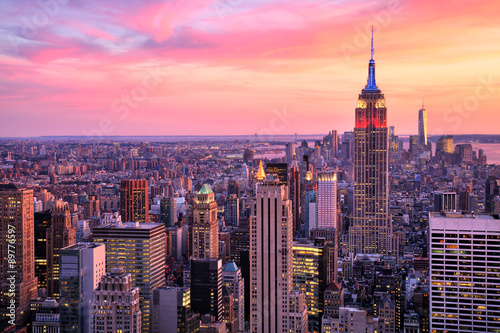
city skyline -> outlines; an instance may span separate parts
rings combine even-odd
[[[0,82],[1,115],[5,126],[1,136],[75,135],[88,136],[111,135],[228,135],[272,132],[276,135],[298,133],[325,133],[334,122],[339,132],[352,130],[354,122],[351,112],[360,81],[366,78],[365,64],[368,57],[370,26],[374,25],[379,65],[385,69],[378,77],[380,86],[391,100],[388,124],[397,126],[398,133],[416,133],[416,128],[406,120],[419,110],[421,96],[425,94],[429,134],[494,134],[494,124],[484,121],[493,116],[498,97],[494,69],[499,49],[491,40],[495,34],[494,18],[500,8],[498,4],[465,2],[453,7],[428,1],[358,2],[353,3],[313,1],[298,3],[284,0],[251,2],[243,1],[130,1],[125,5],[111,0],[101,3],[54,0],[35,4],[25,1],[9,1],[2,3],[0,57],[4,75]]]

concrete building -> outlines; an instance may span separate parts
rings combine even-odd
[[[46,245],[47,253],[47,286],[48,296],[59,299],[59,289],[60,283],[59,279],[60,271],[60,256],[59,252],[62,248],[70,246],[76,243],[76,228],[72,223],[72,217],[68,202],[56,201],[52,209],[51,223],[50,227],[46,229],[46,237],[47,241]]]
[[[241,268],[238,267],[234,261],[229,261],[224,268],[222,272],[222,279],[223,287],[225,287],[229,293],[233,294],[234,298],[234,311],[236,319],[238,332],[244,332],[245,328],[245,322],[244,317],[245,313],[244,304],[245,306],[244,292],[244,280],[242,276]]]
[[[60,304],[61,308],[60,313],[61,333],[91,333],[90,303],[93,297],[93,291],[98,285],[106,270],[105,245],[96,243],[77,243],[60,250],[60,266],[61,270],[60,279]]]
[[[112,268],[117,267],[123,267],[125,272],[131,274],[132,282],[132,286],[139,288],[140,303],[140,307],[142,319],[142,332],[150,333],[151,316],[150,312],[151,304],[151,294],[154,289],[165,286],[166,281],[165,278],[165,226],[160,223],[147,223],[131,222],[122,224],[118,222],[114,225],[105,225],[94,229],[94,241],[106,244],[106,256],[107,272],[110,273]]]
[[[318,208],[318,217],[317,228],[338,228],[337,213],[337,176],[336,172],[322,172],[318,174],[318,190],[317,194]]]
[[[56,300],[52,299],[45,299],[42,303],[37,312],[35,316],[35,319],[32,323],[32,333],[60,333],[60,313],[59,304]]]
[[[323,316],[321,333],[343,333],[347,332],[352,333],[377,333],[377,321],[367,314],[366,310],[347,307],[342,307],[339,311],[339,318],[327,317]]]
[[[153,290],[152,320],[151,333],[193,333],[199,331],[200,324],[199,315],[192,313],[191,304],[191,292],[189,287],[164,287]]]
[[[20,326],[27,324],[30,317],[30,300],[37,297],[37,279],[35,275],[34,236],[34,222],[33,191],[17,187],[11,184],[0,184],[0,251],[2,258],[0,265],[0,321],[6,319],[12,324]]]
[[[193,252],[192,257],[196,259],[217,259],[219,255],[218,219],[217,218],[217,203],[215,200],[215,195],[211,189],[207,184],[204,184],[195,197],[195,203],[193,209],[193,223],[192,228],[193,232]]]
[[[488,215],[464,215],[457,213],[440,214],[430,212],[429,221],[430,285],[430,331],[438,333],[469,332],[480,332],[500,330],[500,293],[497,288],[500,284],[500,220]]]
[[[289,319],[289,333],[308,333],[308,319],[307,306],[305,296],[305,292],[294,290],[290,292]]]
[[[121,180],[120,189],[120,211],[123,222],[142,222],[149,223],[149,192],[147,180],[125,179]]]
[[[289,332],[289,299],[292,288],[292,255],[293,225],[292,204],[289,198],[287,187],[275,181],[264,181],[256,185],[256,201],[251,219],[250,247],[251,267],[251,309],[250,328],[251,332],[270,332],[282,333]]]
[[[141,333],[141,313],[139,305],[139,289],[132,287],[131,275],[125,273],[122,267],[114,267],[102,277],[97,288],[93,293],[93,298],[90,305],[91,313],[91,333],[109,333],[120,332]]]

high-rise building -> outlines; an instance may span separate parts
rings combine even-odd
[[[434,194],[434,211],[437,212],[443,211],[450,212],[457,212],[459,209],[458,201],[458,197],[456,192],[451,192],[435,191]]]
[[[0,320],[6,319],[11,324],[21,326],[26,325],[30,317],[30,301],[37,296],[37,280],[35,276],[34,257],[34,223],[33,190],[19,188],[12,184],[0,184],[0,254],[2,262],[0,264]]]
[[[341,333],[345,332],[360,333],[378,333],[378,326],[373,317],[367,314],[366,310],[348,307],[340,308],[338,317],[322,317],[322,326],[321,333]]]
[[[399,138],[396,134],[396,131],[395,126],[390,126],[389,129],[389,154],[392,155],[397,155],[399,152]]]
[[[324,308],[324,292],[326,288],[332,281],[332,269],[334,254],[334,245],[329,243],[325,244],[310,242],[295,242],[293,245],[293,289],[304,292],[307,309],[309,324],[309,328],[311,332],[317,332],[320,330],[321,318]]]
[[[337,213],[337,173],[332,171],[333,172],[320,172],[318,175],[318,193],[317,197],[318,203],[318,228],[338,228]]]
[[[229,261],[224,268],[222,273],[223,287],[225,287],[229,293],[232,293],[234,298],[234,311],[236,319],[237,327],[238,332],[245,332],[244,308],[245,304],[244,299],[244,281],[241,270],[235,263],[234,261]]]
[[[125,179],[121,180],[120,189],[120,207],[121,217],[123,222],[149,222],[149,201],[148,184],[147,180]]]
[[[230,194],[227,200],[226,207],[226,220],[228,225],[234,226],[238,226],[239,224],[240,213],[239,208],[240,203],[239,200],[238,196],[235,194]]]
[[[500,195],[500,179],[494,176],[488,176],[486,181],[485,184],[485,212],[489,213],[493,213],[494,211],[494,207],[493,203],[495,197]]]
[[[422,148],[423,147],[427,146],[427,110],[425,109],[423,104],[422,103],[422,107],[419,111],[418,118],[418,130],[419,144]]]
[[[177,221],[178,221],[177,210],[177,202],[176,198],[162,198],[160,202],[160,222],[164,224],[166,228],[174,226]]]
[[[222,259],[197,258],[191,259],[191,305],[193,311],[202,315],[212,315],[216,322],[222,320]]]
[[[293,227],[292,206],[288,194],[287,187],[276,182],[264,182],[256,185],[256,201],[251,219],[250,248],[251,266],[251,315],[250,326],[251,332],[278,332],[283,333],[288,332],[289,326],[288,320],[290,291],[292,290],[292,253]]]
[[[354,211],[352,224],[349,230],[349,252],[354,254],[361,253],[369,253],[388,254],[391,249],[391,222],[388,209],[388,194],[389,190],[388,181],[388,142],[387,111],[384,95],[376,85],[375,76],[375,62],[373,58],[373,34],[372,37],[371,59],[369,63],[368,82],[359,96],[357,107],[355,112],[354,147],[353,169],[354,173]]]
[[[500,329],[498,318],[500,318],[500,293],[497,287],[500,285],[500,258],[498,254],[500,246],[500,220],[489,215],[465,215],[454,213],[443,214],[437,213],[430,213],[429,219],[430,287],[430,332],[442,333],[447,332],[479,332],[494,331]]]
[[[91,243],[79,243],[60,249],[60,267],[61,271],[60,278],[60,311],[61,333],[91,333],[90,301],[92,301],[94,289],[97,287],[101,278],[105,273],[106,268],[105,253],[105,247],[103,244]]]
[[[291,165],[293,156],[294,148],[293,149],[293,144],[292,142],[288,142],[287,144],[286,142],[286,163],[289,165]]]
[[[449,136],[442,136],[441,139],[440,137],[436,143],[436,151],[441,151],[445,153],[453,153],[453,136],[447,135]]]
[[[34,247],[35,275],[38,280],[38,289],[42,288],[47,289],[47,246],[46,231],[49,227],[51,222],[51,214],[50,210],[34,213],[34,236],[35,234]]]
[[[192,333],[199,332],[200,321],[198,314],[194,314],[191,309],[191,291],[189,287],[164,287],[153,290],[152,323],[152,333]]]
[[[123,267],[114,267],[102,277],[97,287],[94,291],[92,300],[90,304],[91,318],[91,333],[107,333],[120,332],[141,333],[141,313],[139,305],[139,289],[132,286],[131,274],[124,273]]]
[[[112,268],[117,267],[123,267],[125,272],[131,274],[132,280],[132,287],[139,287],[140,306],[142,321],[141,328],[143,332],[149,333],[151,322],[151,292],[156,288],[165,286],[165,247],[166,243],[165,238],[165,226],[160,223],[147,223],[131,222],[122,224],[118,221],[115,225],[106,225],[94,228],[93,238],[95,242],[104,243],[106,246],[106,260],[107,272],[110,273]]]
[[[290,293],[290,300],[288,317],[288,321],[289,328],[288,332],[293,333],[308,333],[308,320],[307,305],[304,291],[292,290]]]
[[[56,201],[52,209],[51,223],[50,227],[46,229],[47,249],[47,288],[48,296],[59,299],[59,293],[60,259],[60,249],[70,246],[76,243],[76,228],[72,223],[72,215],[68,203],[60,201]]]
[[[193,223],[192,227],[193,233],[193,258],[217,259],[219,256],[219,241],[218,230],[217,207],[217,203],[215,200],[215,195],[209,185],[204,184],[195,197],[195,201],[193,209]]]
[[[290,198],[292,201],[292,206],[294,226],[294,231],[299,231],[301,223],[300,218],[300,209],[301,205],[300,201],[301,195],[301,189],[300,182],[301,184],[300,175],[300,170],[298,166],[292,166],[290,169],[290,182],[289,186],[290,190]]]
[[[342,286],[336,281],[334,281],[325,289],[324,294],[324,308],[323,315],[324,317],[337,318],[339,317],[339,312],[341,307],[344,307],[344,290]]]
[[[318,214],[318,209],[317,195],[317,191],[313,189],[309,189],[305,191],[304,199],[305,197],[304,204],[304,227],[305,237],[309,237],[310,231],[313,229],[317,228]]]
[[[272,175],[282,184],[288,184],[288,164],[286,163],[267,163],[265,169],[266,175]]]

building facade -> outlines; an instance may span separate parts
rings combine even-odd
[[[120,182],[120,209],[121,217],[123,222],[149,222],[149,193],[147,180],[125,179]]]
[[[373,58],[373,35],[372,38],[372,55],[369,65],[368,79],[367,84],[359,96],[355,114],[354,147],[353,167],[354,177],[354,208],[352,225],[349,231],[349,252],[353,254],[362,253],[373,253],[386,254],[391,251],[391,236],[392,230],[388,207],[388,197],[389,191],[388,180],[389,172],[387,110],[384,95],[376,85],[375,76],[375,62]]]

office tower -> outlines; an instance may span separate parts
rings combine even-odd
[[[447,135],[449,136],[442,136],[441,139],[440,137],[436,143],[436,151],[441,151],[445,153],[453,153],[453,136]]]
[[[5,320],[17,326],[22,326],[28,323],[30,313],[30,300],[37,297],[37,279],[35,275],[34,256],[34,224],[33,191],[17,187],[12,184],[0,184],[0,252],[2,259],[0,266],[0,321]]]
[[[250,149],[245,149],[243,155],[243,162],[248,165],[251,164],[253,165],[254,154],[254,150]]]
[[[324,294],[324,304],[323,315],[324,317],[339,318],[339,312],[341,307],[344,307],[344,288],[336,281],[334,281],[325,289]]]
[[[127,180],[121,180],[120,191],[120,209],[122,221],[127,222],[149,222],[149,201],[148,184],[147,180],[125,179]]]
[[[46,231],[49,227],[51,222],[51,212],[47,210],[48,211],[42,211],[34,214],[34,253],[35,271],[35,275],[38,280],[38,289],[42,288],[47,289],[47,248]]]
[[[390,126],[389,129],[389,154],[392,155],[397,155],[399,151],[399,138],[396,134],[396,131],[395,126]]]
[[[457,192],[447,192],[437,191],[435,192],[434,193],[434,211],[437,212],[443,211],[450,212],[457,212],[459,208],[458,203],[458,197],[456,193]]]
[[[318,219],[318,211],[317,192],[313,189],[309,189],[305,191],[304,218],[304,227],[305,237],[309,237],[310,231],[318,227],[317,223]]]
[[[354,148],[354,132],[344,132],[342,139],[341,145],[342,155],[344,158],[349,159],[349,160],[353,158]]]
[[[427,146],[427,111],[424,107],[423,103],[422,102],[422,107],[419,111],[418,118],[418,130],[419,144],[422,148],[423,147]]]
[[[324,291],[332,281],[333,274],[332,270],[335,246],[332,244],[326,244],[319,242],[307,242],[295,242],[293,245],[293,289],[301,291],[306,295],[305,299],[307,306],[307,310],[309,322],[309,328],[312,332],[320,330],[321,317],[324,309]]]
[[[164,287],[153,290],[152,321],[152,333],[194,333],[199,331],[200,324],[199,315],[192,312],[191,305],[191,291],[189,287]]]
[[[222,321],[226,323],[227,333],[237,333],[237,323],[235,314],[234,303],[234,295],[228,292],[227,288],[223,286],[222,289]]]
[[[289,165],[291,165],[293,157],[294,150],[293,145],[293,143],[289,142],[290,143],[286,143],[286,163]]]
[[[236,194],[230,194],[226,204],[226,223],[229,225],[234,226],[238,226],[239,224],[240,213],[239,208],[240,202],[239,204],[239,199]]]
[[[325,145],[327,150],[331,151],[333,156],[336,156],[339,149],[339,140],[337,132],[337,130],[331,130],[328,135],[323,138],[324,145]]]
[[[318,174],[318,194],[317,198],[318,202],[318,228],[338,228],[337,215],[337,176],[336,172],[322,172]]]
[[[375,62],[373,58],[373,34],[372,36],[371,59],[369,63],[369,72],[367,84],[359,96],[355,116],[353,169],[354,175],[354,211],[352,224],[349,231],[349,252],[353,254],[362,253],[388,254],[391,249],[391,236],[392,230],[388,207],[388,193],[389,189],[388,182],[388,143],[387,110],[384,96],[377,86],[375,79]]]
[[[473,159],[473,149],[471,144],[457,144],[455,147],[455,153],[457,157],[459,163],[472,163]]]
[[[272,175],[282,184],[288,184],[288,164],[286,163],[267,163],[266,166],[265,171],[266,175]]]
[[[233,294],[234,298],[234,314],[235,312],[237,331],[240,332],[245,332],[245,325],[244,314],[245,310],[244,289],[244,281],[241,270],[235,263],[234,261],[229,261],[224,268],[222,272],[222,279],[223,287],[225,287],[229,293]]]
[[[250,246],[250,234],[248,222],[248,218],[242,218],[238,227],[233,229],[231,233],[230,255],[231,259],[235,261],[238,266],[241,266],[240,252],[244,250],[249,250]]]
[[[493,202],[495,197],[500,195],[500,179],[499,179],[495,176],[488,176],[486,181],[485,184],[485,212],[489,213],[493,213],[494,211],[494,207]]]
[[[292,206],[287,192],[287,187],[276,182],[264,182],[257,185],[256,190],[256,201],[251,219],[250,248],[251,266],[251,274],[252,278],[251,285],[251,316],[250,327],[252,332],[288,332],[289,299],[292,288],[292,247],[293,227]]]
[[[217,203],[215,200],[215,195],[208,184],[204,184],[195,197],[193,211],[193,223],[192,227],[193,233],[193,258],[198,258],[217,259],[219,255],[218,219],[217,218]]]
[[[60,201],[56,201],[52,209],[51,223],[50,227],[46,229],[47,249],[47,288],[48,296],[59,299],[59,292],[60,260],[60,256],[59,252],[62,248],[70,246],[76,243],[76,229],[72,224],[71,212],[68,203]]]
[[[162,198],[160,202],[160,222],[164,224],[166,228],[174,226],[177,221],[178,221],[177,210],[177,202],[176,198]]]
[[[498,330],[500,314],[500,294],[498,290],[500,283],[500,258],[498,254],[500,243],[500,220],[488,215],[473,215],[429,213],[430,291],[430,332],[442,333],[447,332],[482,332]]]
[[[60,249],[60,311],[61,333],[91,333],[90,301],[92,301],[94,289],[97,287],[106,270],[105,249],[105,245],[94,243],[79,243]]]
[[[289,319],[289,328],[288,332],[293,333],[308,333],[308,317],[307,306],[305,296],[305,292],[294,290],[290,292]]]
[[[193,311],[202,315],[208,314],[214,317],[215,321],[222,321],[222,260],[214,258],[212,259],[207,258],[197,259],[196,258],[191,261],[191,305]]]
[[[235,194],[239,199],[240,193],[240,191],[238,183],[233,179],[229,179],[228,182],[228,198],[229,196],[230,198],[231,194]]]
[[[379,307],[378,322],[378,332],[385,333],[396,333],[396,314],[395,303],[387,294],[382,301]]]
[[[290,168],[290,182],[289,186],[290,190],[290,198],[292,201],[292,207],[294,226],[294,231],[300,231],[300,209],[301,205],[300,201],[301,195],[301,191],[300,182],[301,184],[300,175],[300,170],[298,166],[294,166]]]
[[[59,304],[56,300],[52,299],[45,299],[40,306],[35,316],[35,318],[32,322],[32,333],[60,333],[60,309]]]
[[[106,258],[107,272],[110,273],[112,268],[117,267],[123,267],[125,272],[131,274],[132,280],[132,287],[139,287],[140,306],[142,321],[141,330],[144,332],[150,333],[151,316],[150,312],[151,302],[151,292],[156,288],[165,286],[165,247],[166,243],[165,238],[165,228],[163,224],[159,223],[147,223],[131,222],[122,224],[118,221],[116,225],[106,225],[95,228],[93,236],[95,242],[106,244]]]
[[[422,152],[422,147],[419,142],[419,138],[420,139],[418,135],[411,135],[409,138],[409,152],[412,156],[416,156]]]
[[[107,273],[101,277],[98,286],[93,293],[93,297],[90,304],[91,318],[91,333],[107,333],[120,332],[141,333],[141,313],[139,305],[139,288],[134,288],[132,285],[131,275],[124,272],[123,267],[114,267]]]

